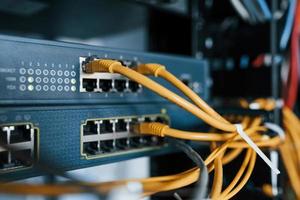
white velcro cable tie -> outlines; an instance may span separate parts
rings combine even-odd
[[[278,134],[278,135],[283,141],[285,138],[285,133],[283,129],[278,125],[274,123],[268,122],[266,122],[264,123],[265,127],[266,127],[271,130]]]
[[[259,103],[254,102],[249,104],[249,108],[253,110],[257,110],[261,109],[261,107]]]
[[[280,174],[280,172],[276,165],[272,163],[272,162],[259,148],[250,138],[244,131],[242,125],[240,124],[236,124],[235,123],[236,129],[238,133],[248,144],[264,161],[273,171],[274,173],[279,174]]]

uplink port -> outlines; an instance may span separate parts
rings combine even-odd
[[[9,161],[8,151],[2,151],[4,152],[0,152],[0,169],[6,168],[9,163],[8,159]]]
[[[109,92],[112,88],[112,80],[106,79],[100,79],[99,82],[99,88],[100,88],[102,92]]]
[[[83,135],[93,135],[97,134],[97,123],[96,125],[95,121],[87,121],[86,125],[83,126]]]
[[[83,89],[84,87],[86,91],[90,92],[94,91],[97,87],[97,80],[95,79],[88,79],[84,78],[82,81]]]
[[[100,134],[112,133],[113,131],[113,125],[110,120],[103,120],[101,124],[100,122]]]
[[[14,126],[10,133],[10,142],[11,144],[16,143],[31,141],[32,140],[31,135],[31,130],[32,130],[30,126],[28,125],[20,125],[18,126]]]
[[[129,81],[129,88],[131,91],[132,92],[136,92],[140,89],[140,85],[138,83],[134,81]]]
[[[22,166],[28,166],[32,165],[31,156],[31,149],[27,149],[23,150],[13,151],[11,154],[11,163],[15,166],[13,167]]]
[[[97,141],[95,142],[84,142],[83,144],[83,148],[84,152],[90,154],[94,155],[97,154],[98,150],[99,151],[98,143]]]
[[[118,132],[126,132],[127,130],[127,124],[124,119],[118,119],[118,120],[115,124],[115,131]]]
[[[100,141],[100,148],[101,152],[110,152],[114,150],[115,148],[115,141],[113,140],[103,140],[105,141]]]
[[[114,80],[114,88],[119,92],[123,92],[126,88],[126,80],[123,80],[118,79]]]

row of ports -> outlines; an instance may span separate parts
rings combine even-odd
[[[134,81],[133,81],[126,79],[105,79],[87,78],[83,78],[82,81],[82,88],[83,88],[85,92],[129,92],[133,93],[141,91],[142,87],[141,85]]]
[[[39,130],[30,123],[24,123],[22,124],[16,124],[0,125],[0,140],[2,145],[0,147],[0,173],[3,172],[18,168],[24,168],[28,167],[32,165],[31,161],[35,159],[37,155],[38,145],[38,134]],[[8,144],[8,147],[3,146]]]
[[[169,120],[167,116],[162,114],[157,115],[137,116],[119,117],[107,119],[97,119],[87,120],[85,124],[82,125],[82,155],[88,158],[90,158],[96,155],[98,156],[107,155],[113,153],[123,153],[124,151],[128,151],[141,149],[146,147],[150,147],[159,146],[163,145],[163,139],[153,136],[143,136],[137,135],[132,131],[133,125],[143,122],[159,122],[169,124]]]
[[[81,69],[84,73],[86,73],[85,66],[88,63],[94,60],[99,60],[100,58],[98,56],[94,55],[93,56],[83,57],[79,57],[79,58]],[[107,58],[105,59],[110,59],[115,60],[121,63],[123,64],[121,65],[131,68],[138,66],[140,63],[140,62],[136,60],[124,59],[117,59],[111,58]]]
[[[83,153],[87,155],[88,156],[111,153],[115,153],[133,150],[139,149],[144,147],[148,147],[155,146],[163,145],[163,140],[164,139],[153,136],[142,136],[144,137],[137,136],[133,136],[135,137],[130,137],[117,139],[113,139],[100,141],[84,142],[83,145]]]
[[[167,124],[169,123],[167,118],[163,115],[152,115],[154,116],[140,117],[127,117],[111,119],[110,119],[88,120],[83,126],[83,135],[96,135],[113,133],[120,132],[130,132],[133,125],[140,122],[159,122]]]

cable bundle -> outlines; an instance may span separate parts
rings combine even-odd
[[[186,110],[216,129],[216,133],[210,133],[190,132],[173,129],[163,124],[157,123],[142,123],[138,124],[133,128],[135,132],[141,134],[150,134],[162,137],[166,136],[175,138],[207,142],[211,144],[211,153],[204,161],[205,166],[208,168],[208,172],[214,172],[214,181],[210,196],[213,199],[230,199],[240,191],[250,178],[256,162],[256,152],[263,158],[264,155],[258,147],[265,148],[275,148],[283,141],[279,136],[271,137],[267,134],[267,129],[264,125],[259,117],[254,118],[244,117],[240,125],[233,124],[220,115],[207,104],[200,97],[168,71],[165,67],[157,64],[143,64],[134,69],[123,66],[119,61],[101,59],[92,61],[86,64],[85,69],[86,73],[103,72],[118,73],[127,77],[135,81]],[[88,192],[99,193],[101,194],[106,193],[117,187],[123,186],[132,182],[137,182],[143,185],[143,196],[148,196],[160,192],[173,190],[187,186],[197,181],[201,173],[199,167],[195,167],[191,169],[177,174],[139,179],[132,179],[100,183],[85,183],[77,182],[76,184],[68,183],[49,185],[31,185],[12,183],[0,185],[0,192],[6,193],[23,194],[48,195],[60,195],[68,193],[78,193],[87,192],[86,188],[91,188]],[[235,159],[239,155],[245,150],[246,154],[243,163],[230,184],[223,191],[223,166]],[[164,78],[184,93],[193,103],[183,98],[142,74],[158,76]],[[237,128],[242,126],[242,131]],[[247,138],[253,143],[248,143]]]

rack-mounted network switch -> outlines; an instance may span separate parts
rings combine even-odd
[[[4,105],[29,104],[33,105],[40,104],[77,104],[122,103],[129,103],[160,102],[165,100],[138,84],[118,74],[99,73],[93,74],[82,74],[82,63],[85,59],[95,55],[100,58],[105,58],[116,59],[130,67],[140,63],[159,63],[164,65],[173,73],[185,82],[198,94],[204,99],[207,99],[210,82],[208,71],[207,62],[203,60],[183,57],[163,55],[97,47],[93,46],[31,39],[5,36],[0,36],[0,44],[1,48],[0,55],[0,105]],[[169,89],[175,90],[174,87],[168,86]],[[164,81],[157,79],[161,83],[165,83]]]

